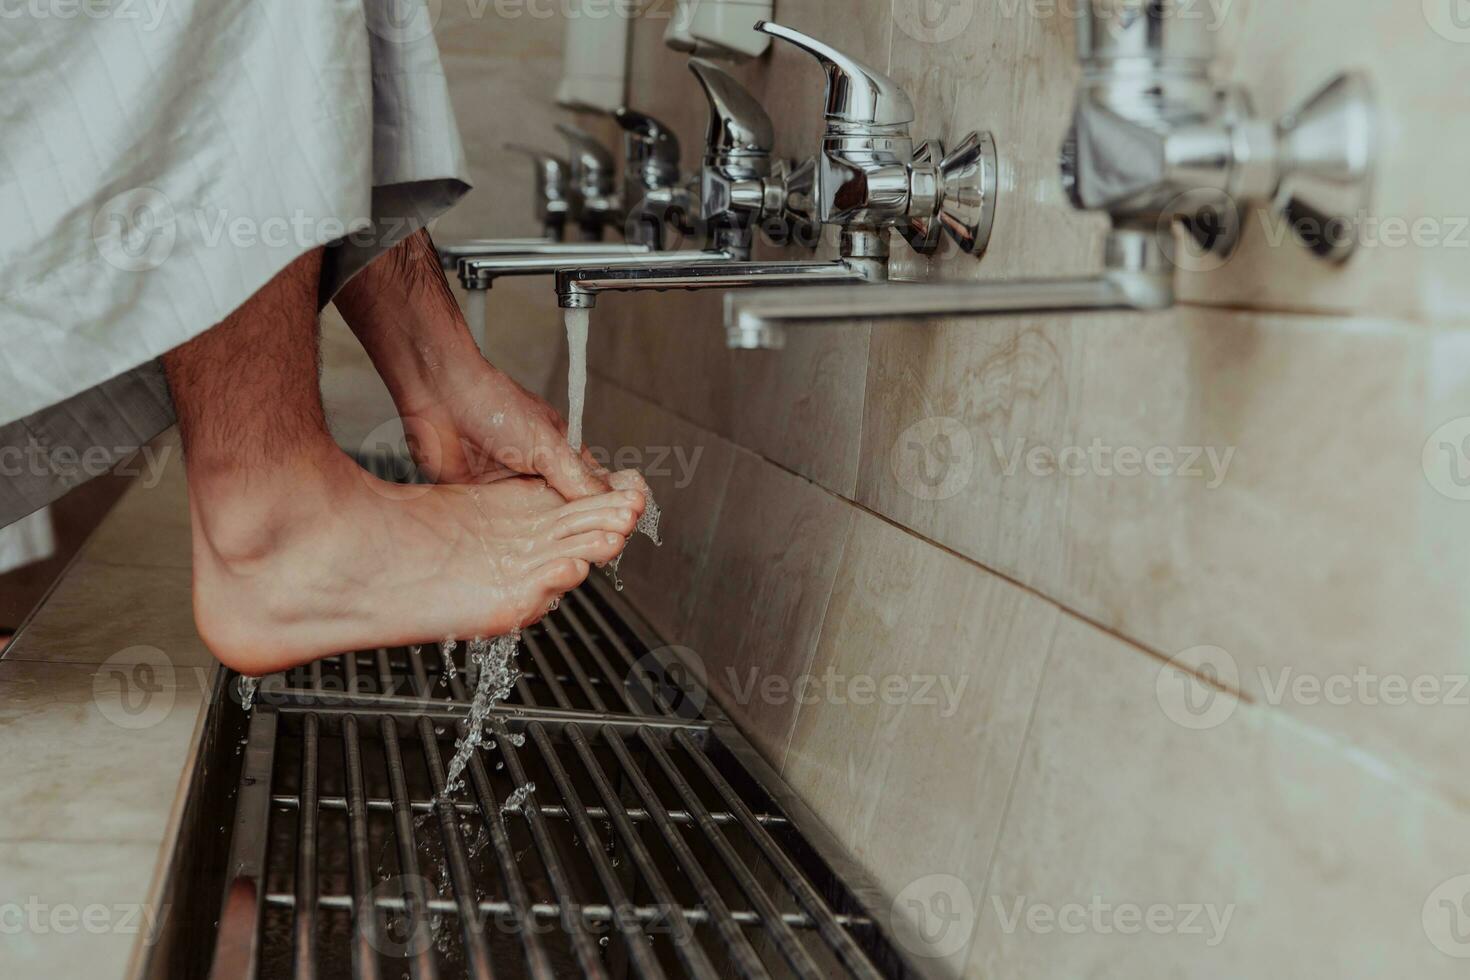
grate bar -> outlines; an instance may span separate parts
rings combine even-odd
[[[607,974],[593,942],[580,907],[575,901],[566,870],[538,806],[524,809],[535,844],[562,910],[563,927],[572,940],[577,957],[586,977],[606,980]],[[518,752],[503,722],[495,721],[493,727],[501,753],[517,786],[528,786],[529,781]]]
[[[670,910],[680,907],[664,877],[659,873],[651,855],[618,804],[618,796],[580,729],[572,728],[569,732],[569,739],[607,807],[613,826],[627,847],[635,868],[641,875],[661,907]],[[717,980],[717,975],[704,950],[697,941],[687,920],[681,915],[669,920],[676,953],[691,975],[704,980]],[[651,806],[657,806],[658,800],[653,800]]]
[[[604,903],[583,904],[577,908],[585,921],[591,923],[606,923],[613,919],[612,907]],[[536,919],[561,920],[564,914],[560,904],[540,902],[525,904],[524,911]],[[482,900],[474,906],[481,917],[514,914],[517,910],[513,902]],[[636,905],[630,910],[642,922],[667,921],[671,910],[662,906]],[[351,910],[355,907],[352,895],[318,895],[318,908],[337,911]],[[716,920],[706,909],[681,906],[677,911],[689,922],[696,925],[713,924]],[[400,912],[408,910],[408,903],[402,898],[379,896],[373,900],[377,910]],[[759,927],[763,922],[758,913],[747,910],[733,910],[729,913],[732,920],[744,927]],[[457,902],[444,899],[430,899],[426,906],[432,913],[458,915],[461,909]],[[286,892],[270,892],[263,897],[267,905],[290,908],[296,905],[296,895]],[[813,929],[815,923],[802,913],[783,913],[780,917],[787,925],[801,929]],[[866,918],[838,915],[837,920],[847,928],[869,927],[873,923]]]
[[[572,710],[573,706],[562,684],[563,677],[559,677],[552,671],[538,642],[531,631],[526,631],[523,635],[523,640],[537,667],[539,677],[544,678],[558,707],[567,710]]]
[[[362,760],[357,717],[349,716],[343,719],[344,760],[346,768],[349,854],[353,895],[351,905],[354,920],[352,957],[354,976],[362,980],[379,980],[380,973],[376,952],[376,943],[380,916],[376,906],[369,907],[370,882],[369,843]]]
[[[315,938],[316,926],[318,810],[317,806],[319,735],[319,719],[313,712],[303,718],[303,747],[301,765],[301,804],[299,808],[296,886],[299,901],[294,921],[295,957],[295,974],[303,980],[315,980],[317,973]]]
[[[564,802],[571,812],[574,824],[582,838],[583,850],[590,860],[612,907],[614,923],[620,932],[627,950],[642,977],[663,980],[664,974],[636,917],[631,914],[632,905],[615,870],[610,864],[601,838],[582,806],[580,799],[543,726],[534,722],[528,730],[553,778]],[[574,734],[579,730],[574,726],[568,726],[568,732]]]
[[[643,773],[635,763],[621,737],[615,730],[605,727],[600,730],[602,738],[611,748],[622,770],[646,805],[663,838],[680,866],[693,883],[701,901],[708,911],[707,918],[713,920],[721,937],[729,948],[742,975],[755,980],[768,977],[767,971],[743,934],[738,922],[698,862]]]
[[[572,629],[576,637],[608,681],[607,689],[615,691],[629,713],[638,714],[638,710],[629,697],[626,685],[626,674],[622,678],[614,671],[599,647],[568,603],[559,608],[560,615]]]
[[[480,903],[482,913],[513,916],[515,928],[522,941],[531,977],[537,980],[549,980],[554,977],[553,968],[533,924],[532,904],[504,823],[501,806],[497,800],[481,754],[477,752],[472,755],[469,765],[470,777],[485,828],[495,850],[499,867],[508,892],[509,902],[505,903]],[[448,677],[452,697],[466,701],[468,694],[457,670]],[[461,722],[457,729],[462,737],[467,731],[467,723]],[[504,906],[487,910],[486,904]],[[472,813],[475,805],[467,804]]]
[[[445,794],[446,775],[437,739],[430,721],[420,718],[419,735],[436,800],[441,800],[436,807],[458,913],[464,934],[465,947],[470,975],[480,980],[492,980],[493,976],[488,946],[478,924],[477,907],[469,856],[458,825],[458,814],[453,805],[440,798]]]
[[[724,834],[715,823],[687,780],[649,729],[639,731],[640,738],[687,806],[696,817],[701,829],[750,901],[755,905],[771,939],[798,976],[820,980],[821,973],[776,907],[773,901],[741,860]]]
[[[347,809],[346,799],[338,796],[320,796],[317,801],[321,810],[340,811]],[[272,797],[272,804],[283,809],[294,810],[301,806],[300,796],[291,794],[277,794]],[[621,812],[636,824],[655,819],[645,807],[621,807]],[[696,822],[686,809],[667,809],[661,814],[678,825],[689,825]],[[539,804],[539,809],[544,816],[565,820],[569,815],[566,807],[553,804]],[[365,801],[368,811],[391,812],[392,802],[385,799],[370,798]],[[781,826],[787,823],[784,817],[761,813],[755,818],[764,825]],[[711,811],[711,817],[718,825],[735,824],[736,818],[726,811]],[[435,803],[425,800],[410,800],[410,807],[417,813],[433,812]],[[600,806],[588,806],[588,815],[603,820],[610,819],[609,811]],[[459,802],[451,804],[462,813],[478,813],[477,803]],[[523,805],[509,805],[504,812],[519,815]]]
[[[406,775],[396,726],[390,717],[385,716],[380,719],[380,732],[387,763],[399,862],[400,880],[407,889],[409,923],[414,937],[409,941],[410,967],[414,980],[437,980],[437,968],[434,961],[432,937],[429,930],[428,901],[418,862],[413,813],[408,804]],[[378,662],[380,674],[389,675],[391,670],[386,649],[379,649]]]
[[[597,691],[591,679],[576,657],[572,653],[561,632],[548,629],[544,631],[576,680],[578,687],[591,704],[594,710],[600,713],[608,713],[609,709]]]
[[[835,914],[793,862],[755,818],[739,795],[700,748],[681,731],[673,735],[674,740],[686,752],[716,789],[767,859],[778,872],[786,886],[817,923],[817,931],[852,973],[867,980],[882,980],[881,974],[849,934],[838,923]]]

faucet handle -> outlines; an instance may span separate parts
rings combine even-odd
[[[728,73],[708,61],[696,58],[689,61],[689,66],[707,97],[711,112],[706,151],[709,156],[725,159],[736,157],[769,157],[775,143],[774,126],[768,114],[755,97]]]
[[[572,176],[574,181],[584,193],[603,194],[610,193],[616,165],[613,156],[599,141],[581,129],[565,124],[557,124],[556,129],[567,140],[570,151]]]
[[[540,217],[546,237],[560,238],[567,220],[575,210],[570,191],[569,164],[564,160],[539,148],[517,143],[506,143],[503,149],[529,158],[535,167],[536,193]]]
[[[890,127],[905,126],[916,119],[913,103],[897,82],[886,75],[818,40],[795,30],[769,21],[761,21],[756,26],[757,30],[790,43],[813,55],[828,75],[825,115],[829,123],[869,127]]]
[[[624,131],[627,141],[628,159],[638,165],[653,164],[661,171],[669,173],[676,180],[681,156],[680,144],[672,129],[653,116],[625,107],[614,110],[613,117]]]
[[[549,152],[528,145],[511,142],[503,145],[505,151],[527,157],[535,165],[539,195],[543,200],[560,199],[565,197],[568,188],[569,172],[569,165],[567,161]]]

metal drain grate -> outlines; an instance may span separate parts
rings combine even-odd
[[[713,704],[699,714],[703,697],[616,596],[600,583],[576,591],[543,626],[528,633],[514,703],[495,710],[489,727],[494,744],[476,753],[455,803],[435,803],[466,712],[465,677],[444,672],[434,651],[383,650],[345,656],[264,684],[249,726],[213,976],[279,978],[620,977],[921,977],[892,943],[879,894]]]

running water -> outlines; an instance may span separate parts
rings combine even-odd
[[[443,666],[443,673],[441,677],[441,683],[447,687],[457,675],[453,654],[457,647],[457,642],[453,637],[449,637],[439,643],[439,649]]]
[[[455,754],[449,765],[444,790],[438,799],[447,800],[464,785],[461,777],[473,754],[486,739],[486,726],[491,709],[509,695],[520,676],[514,662],[519,647],[520,635],[519,630],[489,641],[477,637],[469,643],[467,669],[476,675],[476,686],[465,732],[458,741]]]
[[[242,707],[244,711],[248,712],[252,710],[256,693],[260,683],[260,678],[243,676],[239,679],[239,687]]]
[[[590,309],[566,309],[565,320],[569,354],[568,397],[568,440],[573,449],[581,451],[583,440],[583,420],[587,379],[587,352],[590,318]]]
[[[500,813],[503,817],[507,812],[515,811],[523,808],[529,795],[536,790],[536,783],[529,782],[509,794],[501,805]]]
[[[471,334],[482,351],[486,349],[488,335],[487,290],[468,290],[466,296],[464,314]]]

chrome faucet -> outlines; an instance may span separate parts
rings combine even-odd
[[[614,111],[614,117],[624,131],[625,151],[622,201],[627,205],[624,236],[627,241],[645,244],[660,252],[665,246],[665,228],[670,225],[684,235],[693,233],[691,218],[696,206],[694,193],[680,174],[680,144],[671,129],[653,117],[624,107]]]
[[[826,123],[816,177],[818,220],[853,230],[883,231],[896,227],[915,250],[928,255],[937,250],[945,231],[967,252],[983,254],[993,227],[996,192],[996,152],[989,133],[969,133],[949,155],[938,140],[926,140],[916,148],[909,127],[917,117],[911,99],[893,79],[824,43],[780,24],[761,22],[756,29],[795,46],[815,57],[827,75],[825,115]]]
[[[541,255],[568,255],[597,256],[610,260],[651,250],[653,246],[636,244],[628,246],[602,241],[600,232],[596,241],[569,243],[564,238],[569,223],[581,224],[582,201],[572,182],[572,166],[568,160],[543,150],[516,143],[508,143],[504,149],[527,157],[534,167],[538,219],[544,229],[541,237],[474,239],[437,246],[442,265],[447,270],[456,270],[461,260],[471,257],[495,257]],[[600,174],[582,180],[600,187],[603,182]]]
[[[585,241],[602,241],[606,227],[620,225],[622,218],[622,204],[615,190],[616,165],[612,155],[599,141],[581,129],[562,123],[555,127],[568,143],[571,189],[578,202],[577,219]]]
[[[802,197],[815,196],[815,220],[841,228],[840,258],[834,262],[704,263],[686,268],[621,266],[562,270],[557,277],[558,300],[562,308],[591,308],[600,292],[681,289],[741,289],[762,286],[851,285],[887,281],[890,232],[897,227],[914,248],[933,253],[945,230],[968,252],[983,253],[993,225],[996,181],[995,145],[988,135],[973,133],[948,157],[936,140],[915,151],[908,125],[916,118],[911,101],[894,80],[812,37],[767,21],[756,28],[813,54],[826,70],[826,131],[816,165],[791,169],[775,188],[760,170],[719,166],[741,161],[713,153],[706,159],[704,193],[706,212],[717,206],[728,214],[761,220],[778,210],[799,212]],[[718,125],[732,79],[705,63],[691,65],[705,87]],[[711,127],[711,144],[737,146],[746,136],[757,142],[770,134],[752,126]],[[736,240],[742,227],[725,236]]]
[[[1355,223],[1369,205],[1376,150],[1376,110],[1368,81],[1356,73],[1341,74],[1294,111],[1276,121],[1256,119],[1244,92],[1220,89],[1211,79],[1214,38],[1199,18],[1181,17],[1174,0],[1111,0],[1111,12],[1101,13],[1091,0],[1079,24],[1078,49],[1082,72],[1073,124],[1061,151],[1062,180],[1076,208],[1107,213],[1112,220],[1102,274],[1098,277],[1007,282],[890,285],[853,294],[851,290],[803,290],[799,297],[775,290],[726,297],[727,342],[733,349],[782,347],[785,324],[836,319],[966,317],[1080,310],[1158,310],[1174,305],[1175,225],[1208,252],[1228,255],[1240,239],[1241,209],[1247,202],[1268,202],[1313,253],[1330,262],[1344,263],[1357,246]]]
[[[732,76],[710,63],[692,59],[689,65],[709,103],[710,119],[698,193],[700,221],[706,237],[703,251],[647,251],[643,254],[603,255],[550,254],[538,256],[470,257],[459,263],[460,278],[466,289],[487,289],[502,276],[549,275],[579,269],[606,271],[616,267],[635,270],[744,263],[750,259],[756,230],[761,227],[777,242],[797,241],[815,246],[809,207],[814,165],[773,160],[774,128],[764,109]],[[685,214],[693,210],[695,194],[674,188],[667,195],[675,210]],[[640,139],[649,138],[648,128],[628,114],[628,123]],[[659,212],[645,212],[650,222]]]

